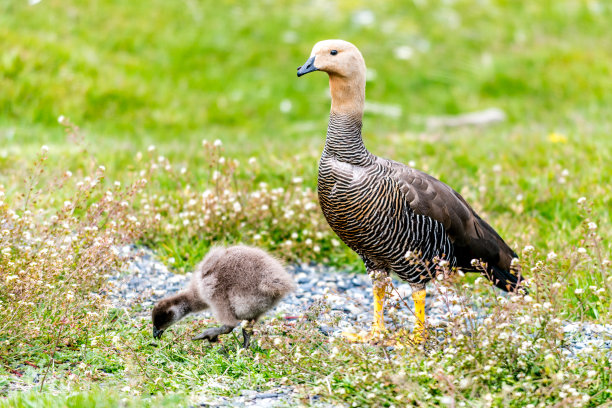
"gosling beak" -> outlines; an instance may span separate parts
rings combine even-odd
[[[155,339],[159,339],[162,335],[164,331],[165,330],[161,330],[156,327],[153,327],[153,336]]]
[[[311,72],[318,70],[319,69],[314,66],[315,56],[311,56],[306,62],[306,63],[297,69],[297,76],[299,77],[308,73]]]

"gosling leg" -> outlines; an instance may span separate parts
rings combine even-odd
[[[211,343],[218,342],[218,336],[222,334],[227,334],[231,332],[236,326],[223,325],[223,326],[211,328],[205,330],[200,334],[192,338],[192,340],[207,340]]]
[[[253,325],[255,324],[255,320],[251,320],[242,328],[243,340],[243,345],[242,345],[244,349],[249,349],[250,345],[250,341],[252,336],[253,330]]]

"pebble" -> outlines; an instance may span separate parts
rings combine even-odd
[[[325,299],[331,310],[329,318],[341,318],[337,325],[329,325],[322,320],[320,330],[331,336],[338,336],[342,331],[352,327],[355,331],[367,330],[372,322],[372,285],[368,275],[342,272],[323,265],[302,263],[289,266],[288,270],[298,285],[297,290],[289,295],[269,313],[290,317],[300,315],[316,301]],[[184,275],[174,274],[156,258],[152,251],[144,247],[126,246],[120,249],[120,253],[129,259],[126,270],[114,272],[109,278],[109,287],[106,294],[114,307],[125,308],[138,305],[136,316],[148,318],[151,309],[157,301],[186,287],[191,277],[190,273]],[[565,353],[573,357],[594,349],[612,349],[612,326],[588,322],[566,322],[563,327],[567,344]],[[244,391],[240,396],[230,398],[222,397],[202,402],[201,406],[267,407],[292,405],[294,391],[289,387],[279,387],[261,393]],[[448,306],[448,295],[445,299],[438,291],[429,290],[426,300],[427,323],[434,328],[444,326],[449,316],[460,312],[460,306]],[[407,304],[410,310],[405,307],[397,308],[395,314],[399,322],[414,322],[410,285],[394,279],[393,283],[397,290],[393,297]],[[484,312],[475,309],[478,319],[484,318]],[[387,322],[392,324],[387,313]]]

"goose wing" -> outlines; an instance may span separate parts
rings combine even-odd
[[[510,272],[511,262],[517,255],[488,223],[481,219],[478,215],[462,196],[446,184],[427,174],[396,162],[388,161],[394,172],[394,176],[412,210],[416,213],[432,218],[442,223],[454,246],[457,265],[466,270],[472,270],[471,259],[481,259],[489,265],[489,276],[496,285],[505,290],[513,290],[520,281],[520,277]]]

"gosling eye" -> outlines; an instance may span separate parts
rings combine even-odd
[[[337,55],[338,53],[338,51],[336,50],[331,50],[330,53],[332,55]]]

